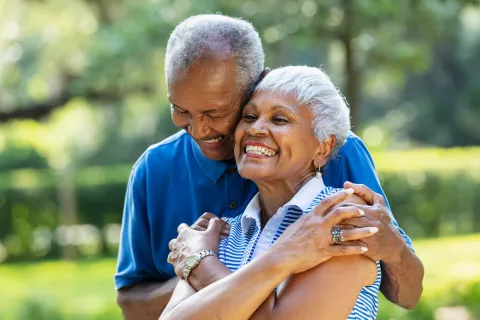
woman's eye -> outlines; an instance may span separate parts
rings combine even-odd
[[[285,124],[289,122],[290,122],[287,118],[281,117],[274,117],[273,120],[274,123],[281,124]]]
[[[252,114],[244,114],[243,117],[243,119],[247,121],[247,122],[249,121],[253,121],[257,118]]]

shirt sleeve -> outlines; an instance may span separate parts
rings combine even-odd
[[[151,248],[149,223],[148,219],[146,202],[145,173],[144,164],[138,162],[134,167],[131,173],[127,187],[124,208],[116,273],[114,277],[116,289],[155,279],[158,280],[160,276],[155,266]]]
[[[324,180],[326,185],[338,188],[343,188],[344,182],[348,181],[359,184],[364,184],[376,193],[381,194],[384,198],[392,220],[392,224],[396,227],[404,239],[408,247],[413,251],[412,241],[399,226],[391,211],[387,198],[381,186],[378,178],[373,160],[367,148],[361,139],[350,131],[350,133],[344,145],[339,151],[338,155],[327,164]]]
[[[364,287],[361,290],[359,296],[355,305],[347,320],[372,320],[376,319],[378,311],[378,307],[379,303],[378,298],[380,287],[382,275],[381,263],[377,261],[376,263],[377,271],[377,276],[375,281],[372,285]]]

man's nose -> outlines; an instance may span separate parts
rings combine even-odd
[[[189,132],[192,137],[196,139],[201,139],[209,135],[209,134],[211,130],[202,120],[197,118],[193,118],[190,123],[189,126]]]

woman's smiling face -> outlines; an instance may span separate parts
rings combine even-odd
[[[254,93],[247,105],[243,109],[242,118],[235,132],[235,156],[239,172],[242,177],[255,181],[295,180],[315,172],[314,163],[321,166],[326,162],[322,146],[316,139],[312,130],[312,123],[314,115],[307,106],[299,105],[294,95],[283,95],[267,90]]]

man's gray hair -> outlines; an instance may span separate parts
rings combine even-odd
[[[223,53],[232,54],[236,61],[237,67],[237,88],[243,92],[250,94],[264,69],[264,53],[259,35],[251,23],[238,18],[229,17],[219,14],[194,15],[180,23],[171,34],[167,45],[165,61],[165,71],[167,83],[174,70],[186,70],[194,63],[209,59],[216,53]]]
[[[258,85],[254,91],[270,91],[285,95],[294,94],[298,103],[309,107],[315,116],[312,125],[312,130],[318,142],[322,143],[332,135],[336,137],[336,143],[329,157],[333,157],[345,142],[350,128],[350,124],[349,109],[343,97],[339,91],[334,85],[327,74],[322,70],[318,68],[303,66],[288,66],[271,71]]]

